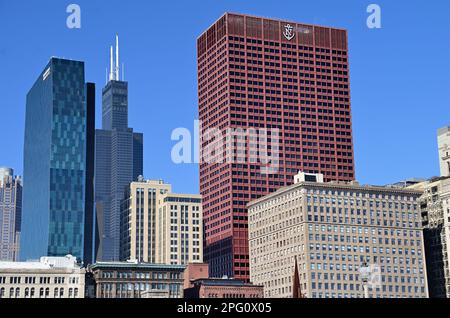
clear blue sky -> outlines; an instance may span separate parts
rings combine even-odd
[[[436,131],[439,127],[450,124],[450,21],[450,2],[446,0],[427,1],[423,0],[368,1],[358,0],[240,0],[104,1],[97,0],[49,1],[0,0],[0,165],[11,166],[21,175],[22,168],[25,98],[27,92],[52,55],[86,61],[86,80],[97,83],[97,126],[100,127],[100,91],[105,82],[105,70],[108,64],[109,45],[113,44],[115,32],[119,34],[121,41],[121,58],[125,65],[125,76],[129,84],[130,125],[137,131],[143,132],[145,140],[144,169],[147,178],[162,178],[172,183],[176,192],[198,192],[198,165],[174,165],[170,157],[170,150],[174,143],[170,139],[171,131],[178,126],[191,128],[197,115],[196,60],[196,37],[226,11],[348,28],[349,32],[351,85],[357,179],[364,183],[383,184],[410,177],[428,177],[438,174]],[[374,2],[382,6],[382,30],[371,30],[366,27],[366,7]],[[66,27],[66,6],[71,3],[80,4],[82,12],[82,29],[72,31]]]

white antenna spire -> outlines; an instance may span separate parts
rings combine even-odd
[[[119,41],[117,33],[116,36],[116,61],[115,76],[117,81],[119,81]]]
[[[113,68],[113,46],[111,46],[110,49],[110,68],[109,79],[110,81],[114,79],[113,70],[114,66]]]

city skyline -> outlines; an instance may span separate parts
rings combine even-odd
[[[5,113],[12,121],[1,128],[15,131],[13,140],[0,140],[0,146],[7,146],[17,138],[19,146],[23,135],[25,86],[32,82],[42,64],[52,55],[65,56],[72,59],[80,59],[86,62],[87,80],[102,86],[105,80],[105,69],[108,65],[107,49],[114,34],[119,33],[123,44],[121,57],[125,64],[125,80],[134,83],[130,94],[130,125],[145,134],[162,136],[146,142],[145,157],[146,178],[163,178],[172,184],[177,192],[198,192],[197,165],[176,165],[170,161],[170,151],[175,142],[170,140],[170,132],[177,127],[191,128],[196,117],[196,90],[191,88],[195,81],[195,39],[226,11],[273,17],[280,19],[347,28],[349,32],[350,69],[355,147],[356,178],[363,183],[385,184],[412,177],[430,177],[438,174],[435,133],[438,128],[446,125],[446,116],[439,116],[439,110],[445,107],[443,88],[449,80],[430,70],[434,63],[449,63],[440,57],[450,51],[449,45],[434,41],[448,32],[437,28],[441,21],[436,19],[430,24],[406,23],[413,20],[427,21],[430,12],[420,4],[413,4],[413,10],[404,13],[401,5],[380,1],[383,12],[383,29],[370,31],[365,24],[367,16],[365,3],[345,5],[322,1],[318,4],[303,3],[301,8],[293,2],[287,1],[281,6],[262,2],[256,10],[249,5],[232,2],[227,5],[211,5],[203,14],[181,15],[185,4],[177,3],[168,8],[161,4],[156,5],[156,11],[167,12],[154,20],[154,10],[147,11],[151,19],[140,18],[126,23],[112,22],[104,28],[92,23],[94,18],[101,20],[122,10],[129,12],[136,10],[112,5],[107,7],[80,1],[83,22],[81,30],[66,29],[64,9],[58,14],[59,7],[43,4],[37,11],[48,9],[48,13],[42,12],[41,17],[47,14],[61,23],[61,30],[54,30],[57,41],[49,42],[43,38],[42,46],[36,48],[34,58],[24,62],[29,70],[19,81],[5,64],[5,72],[9,74],[11,88],[5,94]],[[13,167],[18,175],[23,175],[20,146],[2,156],[2,165]],[[438,47],[435,58],[415,65],[415,70],[408,66],[423,53],[416,38]],[[11,59],[18,48],[25,49],[34,43],[32,39],[24,44],[13,46],[9,34],[0,47],[0,54]],[[172,15],[179,16],[192,23],[193,27],[177,28],[175,24],[158,24]],[[186,54],[167,53],[165,48],[179,40]],[[381,80],[388,68],[395,70],[398,75]],[[8,8],[12,13],[21,8],[21,4],[9,4]],[[12,33],[26,38],[27,31],[14,29]],[[167,95],[175,86],[180,96]],[[24,14],[25,23],[36,22],[29,17]],[[92,10],[97,6],[103,9],[93,15]],[[430,39],[424,40],[420,34],[431,34]],[[421,78],[410,77],[416,69]],[[421,152],[413,151],[413,145],[422,148]],[[8,16],[4,20],[7,25],[13,24]],[[44,35],[50,31],[40,26]],[[157,64],[165,64],[166,72]],[[151,152],[158,148],[158,157]],[[399,116],[405,116],[401,121],[395,120]],[[321,4],[327,10],[318,10]],[[426,111],[435,106],[435,112]],[[150,34],[143,34],[144,27]],[[80,41],[87,41],[89,48]],[[404,35],[405,25],[409,31]],[[102,40],[93,42],[98,36]],[[402,53],[408,57],[400,59]],[[101,97],[97,94],[97,105]],[[427,107],[419,107],[427,102]]]
[[[23,3],[7,5],[0,0],[0,21],[4,19],[8,34],[0,45],[0,61],[4,76],[0,132],[0,190],[0,298],[443,298],[450,297],[450,118],[447,113],[449,79],[446,74],[450,53],[449,31],[441,11],[432,13],[421,0],[408,6],[381,0],[374,4],[361,0],[339,5],[326,0],[275,3],[231,0],[225,4],[210,4],[203,0],[189,4],[176,0],[169,3],[128,6],[119,1],[81,0],[74,4],[41,4],[31,16],[28,12],[14,20],[9,18],[25,8]]]

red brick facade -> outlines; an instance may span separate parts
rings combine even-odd
[[[300,170],[311,173],[324,173],[325,181],[336,180],[349,181],[355,179],[354,171],[347,36],[346,30],[301,24],[227,13],[198,38],[198,68],[199,114],[202,135],[209,128],[216,128],[222,131],[228,128],[259,129],[279,129],[280,137],[279,148],[269,148],[269,152],[277,154],[278,170],[272,174],[261,173],[264,164],[257,162],[200,162],[200,191],[203,197],[203,210],[205,230],[205,259],[210,265],[210,275],[217,278],[226,275],[245,280],[249,279],[249,268],[246,206],[248,202],[292,183],[293,177]],[[220,140],[207,138],[200,141],[201,152]],[[253,139],[245,139],[245,155],[250,156],[254,151]]]

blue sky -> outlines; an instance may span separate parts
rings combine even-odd
[[[226,11],[346,28],[349,32],[351,85],[356,168],[356,177],[361,183],[384,184],[411,177],[427,177],[439,174],[436,135],[437,128],[450,124],[450,25],[448,21],[450,2],[444,0],[428,1],[420,0],[372,1],[354,0],[241,0],[103,1],[97,0],[49,1],[0,0],[0,165],[13,167],[18,174],[22,173],[25,95],[52,55],[86,61],[86,80],[97,83],[97,127],[100,127],[100,92],[105,82],[105,70],[108,65],[109,46],[113,44],[115,32],[119,34],[121,42],[121,58],[125,65],[125,76],[129,84],[130,126],[144,134],[145,143],[144,164],[146,178],[162,178],[171,183],[177,192],[198,193],[198,167],[194,164],[174,165],[171,160],[170,152],[174,142],[170,138],[172,130],[178,127],[192,128],[197,114],[196,58],[196,37]],[[373,2],[382,7],[382,29],[372,30],[366,27],[366,7]],[[66,8],[71,2],[81,6],[82,27],[78,30],[66,28]]]

